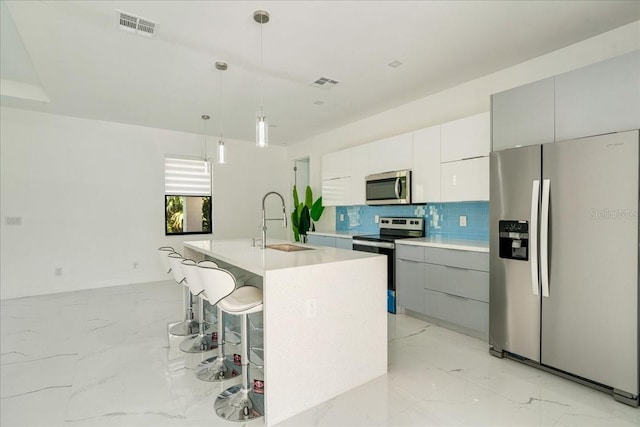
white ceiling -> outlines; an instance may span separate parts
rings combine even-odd
[[[253,11],[264,8],[271,14],[271,21],[263,26],[264,64],[264,109],[271,125],[270,142],[290,145],[309,137],[541,55],[640,19],[640,1],[180,1],[2,1],[0,56],[3,105],[67,115],[198,133],[203,133],[202,113],[211,114],[207,133],[217,134],[220,124],[226,137],[252,141],[255,136],[255,116],[260,104],[260,25],[253,20]],[[158,23],[156,36],[151,39],[119,30],[116,8]],[[310,84],[320,76],[340,81],[333,89],[316,88]],[[224,72],[215,70],[215,61],[227,61],[229,68]],[[396,69],[387,65],[394,60],[404,63]]]

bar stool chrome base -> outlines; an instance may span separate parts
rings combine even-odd
[[[252,392],[241,385],[237,385],[223,391],[216,400],[214,404],[214,408],[217,415],[224,419],[231,421],[249,421],[263,416],[262,411],[254,403],[251,397]]]
[[[218,344],[213,342],[210,334],[205,335],[199,335],[192,337],[186,339],[180,343],[179,348],[182,351],[188,353],[200,353],[212,350],[217,348]]]
[[[205,360],[198,365],[196,369],[195,376],[200,380],[208,382],[216,382],[230,379],[239,376],[242,372],[242,368],[234,364],[233,360],[233,356],[230,355],[223,358],[216,356]]]
[[[199,331],[199,325],[196,321],[190,320],[192,321],[185,321],[187,320],[181,322],[170,325],[169,330],[169,334],[176,336],[188,336],[197,335]]]

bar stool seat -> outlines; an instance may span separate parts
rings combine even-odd
[[[180,350],[189,353],[202,353],[216,348],[217,344],[207,332],[207,323],[205,322],[204,307],[205,300],[204,296],[204,288],[199,277],[197,264],[192,259],[183,259],[181,263],[181,267],[185,276],[187,285],[192,295],[199,299],[198,312],[199,310],[198,321],[198,332],[196,336],[190,337],[181,342],[179,346]]]
[[[212,268],[200,265],[199,273],[206,293],[211,301],[216,301],[218,307],[221,311],[241,316],[241,353],[242,383],[231,387],[225,390],[217,397],[214,406],[217,415],[224,419],[232,421],[247,421],[264,416],[259,407],[254,404],[253,393],[249,387],[249,367],[250,361],[248,356],[249,348],[249,338],[248,315],[263,310],[263,294],[261,289],[250,286],[238,287],[234,276],[228,271],[216,268]]]
[[[174,252],[167,255],[169,265],[175,281],[183,287],[184,320],[171,326],[169,329],[169,334],[176,336],[194,336],[198,334],[199,324],[194,320],[193,307],[193,302],[190,290],[186,282],[186,275],[185,275],[181,264],[184,258],[178,252]]]

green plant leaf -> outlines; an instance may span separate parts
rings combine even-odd
[[[300,235],[306,235],[310,228],[310,219],[309,210],[307,206],[303,206],[301,212],[299,220],[299,225],[298,230]]]
[[[311,209],[313,204],[313,199],[312,190],[310,186],[308,186],[306,187],[305,196],[305,206],[309,209]]]
[[[314,221],[318,221],[320,218],[324,210],[324,208],[322,205],[322,196],[321,196],[314,202],[312,206],[310,211],[310,215],[313,220]]]
[[[296,185],[294,185],[293,188],[293,204],[296,208],[298,206],[299,202],[298,194]]]

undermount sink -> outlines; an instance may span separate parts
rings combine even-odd
[[[286,243],[284,244],[276,244],[268,245],[265,247],[269,248],[287,252],[292,252],[308,250],[313,250],[314,248],[307,247],[301,246]]]

